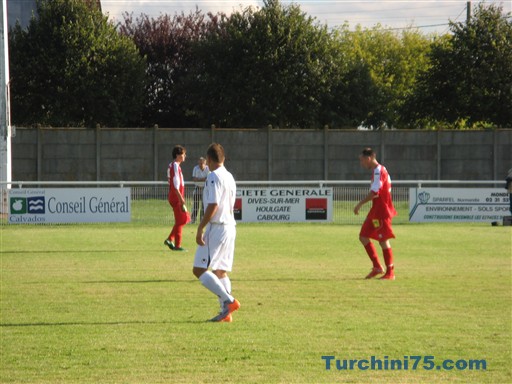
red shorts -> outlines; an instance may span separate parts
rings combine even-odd
[[[391,226],[392,220],[391,218],[382,219],[378,219],[372,218],[367,217],[362,226],[360,232],[360,236],[376,240],[380,242],[388,240],[395,237]]]
[[[189,212],[183,212],[181,204],[177,203],[179,204],[171,204],[173,210],[175,221],[175,225],[180,226],[182,226],[190,222],[190,216]]]

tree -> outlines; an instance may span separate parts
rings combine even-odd
[[[37,5],[37,16],[32,19],[27,29],[23,30],[19,25],[13,28],[9,36],[12,80],[11,88],[12,114],[13,123],[20,125],[38,124],[56,126],[94,126],[98,124],[112,126],[125,126],[139,123],[145,79],[145,62],[130,39],[120,36],[100,10],[90,6],[80,0],[38,0]]]
[[[279,0],[265,0],[262,9],[246,8],[227,16],[223,14],[204,16],[199,10],[189,15],[161,16],[156,20],[144,15],[134,21],[132,16],[126,16],[120,32],[134,40],[140,52],[148,61],[147,73],[150,79],[146,92],[148,100],[144,116],[145,125],[155,123],[165,126],[193,126],[256,127],[271,125],[281,127],[355,127],[362,123],[379,127],[387,125],[398,127],[402,122],[400,111],[405,99],[414,87],[417,74],[427,67],[426,53],[431,41],[416,30],[405,31],[400,35],[379,26],[371,30],[358,29],[351,33],[346,26],[339,30],[331,31],[308,16],[295,3],[284,7]]]
[[[427,122],[432,125],[445,122],[455,127],[461,126],[465,128],[483,124],[506,127],[512,126],[512,22],[503,16],[502,8],[493,5],[487,6],[480,4],[477,8],[473,17],[466,23],[451,23],[450,28],[453,34],[452,38],[442,39],[434,44],[430,57],[431,67],[420,76],[417,89],[408,102],[409,110],[414,112],[409,115],[409,120],[417,125]]]
[[[278,0],[267,0],[259,11],[249,7],[239,12],[234,12],[215,33],[210,34],[195,46],[195,64],[188,77],[187,88],[190,93],[190,103],[191,111],[203,125],[215,124],[221,126],[233,127],[237,126],[256,127],[271,125],[282,127],[319,127],[323,97],[329,92],[329,79],[334,60],[330,37],[326,27],[317,25],[314,20],[303,13],[298,5],[282,6]]]
[[[214,15],[212,14],[204,15],[201,11],[197,10],[193,13],[188,14],[162,15],[155,19],[143,14],[134,20],[132,15],[126,14],[124,22],[118,27],[121,34],[133,40],[140,53],[147,61],[147,72],[148,80],[145,91],[146,99],[142,124],[147,125],[156,124],[167,127],[182,127],[196,124],[195,120],[190,116],[186,102],[188,91],[184,89],[182,84],[195,60],[192,51],[194,45],[208,34],[217,29],[219,22],[224,16],[223,14]]]
[[[346,92],[352,97],[347,104],[352,109],[357,108],[361,117],[361,112],[367,111],[358,123],[377,128],[387,126],[399,127],[403,125],[401,114],[402,106],[413,88],[418,74],[425,70],[429,64],[426,55],[430,48],[430,39],[414,29],[407,29],[400,33],[390,30],[386,30],[379,25],[371,29],[362,29],[359,25],[354,32],[344,28],[341,32],[342,51],[348,71]]]

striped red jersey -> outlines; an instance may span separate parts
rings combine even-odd
[[[175,203],[179,205],[180,201],[175,191],[178,190],[184,197],[185,188],[183,176],[180,165],[175,162],[173,162],[168,165],[167,175],[169,186],[168,199],[171,204]]]
[[[368,215],[369,218],[380,219],[393,218],[397,213],[392,202],[391,191],[391,179],[386,168],[379,163],[373,171],[370,190],[377,196],[372,201],[372,206]]]

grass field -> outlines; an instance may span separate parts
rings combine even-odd
[[[195,226],[186,226],[184,245],[192,249],[186,254],[171,253],[162,243],[170,228],[166,225],[119,224],[115,225],[1,226],[1,314],[0,318],[1,352],[0,383],[451,383],[512,383],[511,356],[512,334],[511,229],[483,224],[461,224],[395,225],[397,239],[393,242],[397,281],[363,280],[371,266],[357,239],[359,225],[239,224],[232,293],[243,303],[232,324],[204,322],[218,311],[217,300],[191,275]],[[406,356],[433,356],[437,367],[445,360],[486,360],[486,369],[424,369],[423,364],[407,370],[337,370],[334,362],[329,371],[322,356],[334,356],[338,359],[402,359]]]

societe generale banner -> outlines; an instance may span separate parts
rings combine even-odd
[[[248,188],[242,187],[237,190],[237,197],[235,205],[235,219],[240,222],[328,222],[332,221],[333,198],[333,188],[307,188],[285,187],[273,188],[269,187],[255,188],[254,187]]]

